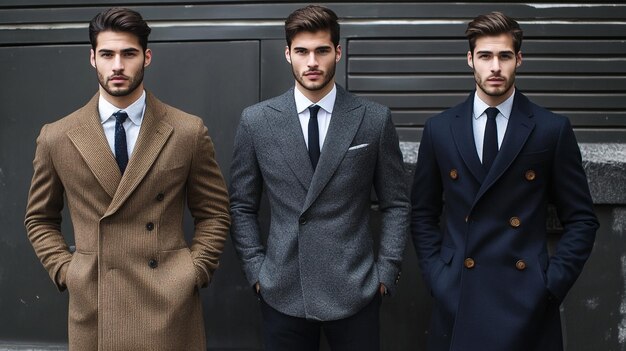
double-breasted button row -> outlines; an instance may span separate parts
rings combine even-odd
[[[152,231],[153,230],[155,226],[153,222],[148,222],[146,225],[146,229],[149,231]]]
[[[469,257],[464,260],[464,265],[467,269],[471,269],[475,267],[475,262],[473,258],[472,258]]]
[[[459,176],[457,169],[451,169],[449,173],[450,178],[453,180],[457,180]]]
[[[509,223],[511,227],[516,228],[520,226],[521,225],[521,221],[519,217],[518,217],[515,216],[510,218]]]
[[[157,268],[158,266],[158,261],[155,259],[150,259],[148,263],[148,266],[153,269]]]
[[[525,172],[524,176],[527,181],[532,181],[536,179],[536,172],[534,170],[530,169]]]
[[[521,271],[525,269],[526,269],[527,266],[525,261],[521,259],[515,263],[516,270],[517,269]]]

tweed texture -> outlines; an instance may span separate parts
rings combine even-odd
[[[37,140],[37,150],[33,163],[34,169],[25,222],[29,239],[42,263],[59,290],[69,289],[69,345],[71,350],[206,350],[202,309],[198,288],[206,286],[218,264],[230,223],[227,192],[219,167],[215,161],[213,144],[201,119],[164,104],[148,92],[144,117],[134,152],[122,177],[101,127],[97,109],[98,95],[94,96],[87,105],[57,122],[44,126]],[[65,196],[72,219],[76,252],[71,255],[60,231],[61,213]],[[195,232],[190,246],[185,242],[182,223],[185,204],[189,209],[195,221]]]
[[[233,220],[232,239],[250,285],[260,282],[262,296],[271,307],[287,315],[322,321],[341,319],[354,314],[371,301],[381,282],[394,292],[408,231],[409,209],[404,168],[397,137],[388,108],[352,95],[338,86],[335,104],[327,136],[315,172],[311,164],[296,110],[293,88],[281,96],[258,104],[244,110],[236,137],[231,173],[231,213]],[[375,256],[373,233],[370,227],[371,189],[376,192],[382,219],[379,250]],[[271,222],[267,242],[263,244],[257,215],[263,190],[268,198],[271,211]]]

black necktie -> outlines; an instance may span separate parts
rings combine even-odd
[[[317,116],[320,106],[314,105],[308,108],[310,113],[310,117],[308,125],[308,149],[311,162],[314,171],[316,167],[319,160],[320,154],[319,131],[318,125]]]
[[[487,117],[487,121],[484,135],[483,148],[483,157],[482,159],[484,168],[488,173],[496,157],[498,150],[498,141],[497,130],[496,117],[499,112],[498,108],[490,107],[485,110]]]
[[[123,123],[128,117],[127,113],[123,111],[118,111],[112,115],[116,118],[115,131],[115,140],[114,144],[116,160],[122,174],[123,174],[125,170],[128,163],[128,155],[127,148],[126,135]]]

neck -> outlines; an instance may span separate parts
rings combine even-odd
[[[143,84],[140,84],[135,90],[128,94],[124,96],[114,96],[105,91],[101,86],[99,90],[104,99],[116,107],[120,109],[124,109],[128,107],[138,99],[139,99],[143,92]]]
[[[328,82],[325,86],[318,90],[311,90],[307,89],[301,85],[296,81],[296,88],[308,99],[312,102],[315,103],[319,102],[322,98],[326,96],[333,88],[335,83],[333,78],[332,80]]]
[[[477,85],[476,88],[476,93],[480,99],[491,107],[495,107],[499,105],[507,99],[512,95],[515,89],[514,85],[509,88],[504,94],[496,96],[488,95]]]

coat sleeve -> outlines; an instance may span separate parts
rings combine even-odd
[[[259,279],[259,273],[265,257],[265,248],[262,242],[258,215],[263,187],[263,181],[254,145],[254,141],[247,123],[247,115],[249,110],[244,110],[235,138],[233,155],[231,167],[231,181],[230,186],[231,214],[233,221],[231,235],[234,247],[242,263],[243,269],[249,284],[253,286]]]
[[[67,268],[72,256],[61,232],[61,214],[64,204],[64,187],[56,171],[50,153],[50,146],[47,137],[47,126],[44,126],[37,140],[37,146],[33,166],[34,171],[28,198],[25,218],[25,222],[28,238],[40,260],[59,290],[62,291],[66,289],[65,281]]]
[[[206,287],[210,281],[213,274],[218,265],[230,225],[228,195],[226,186],[218,164],[215,158],[214,146],[203,123],[199,122],[195,138],[193,156],[187,183],[187,200],[189,209],[194,221],[195,230],[191,248],[191,254],[196,270],[197,283],[198,287]]]
[[[408,236],[410,205],[408,197],[408,191],[405,168],[397,134],[391,119],[391,112],[386,108],[386,116],[380,138],[377,162],[374,179],[374,186],[378,200],[379,210],[382,216],[381,221],[380,246],[377,262],[377,266],[380,282],[384,284],[390,294],[395,292],[396,283],[398,279],[405,247]]]
[[[556,247],[555,253],[550,259],[548,268],[546,273],[548,290],[561,302],[580,274],[584,265],[590,254],[594,243],[596,231],[599,225],[593,210],[593,204],[582,162],[579,148],[569,120],[565,119],[560,131],[554,157],[550,192],[551,202],[555,204],[558,216],[564,230],[563,234]]]
[[[438,258],[441,247],[442,235],[440,229],[440,219],[443,203],[442,199],[443,187],[439,169],[433,145],[432,128],[428,121],[425,126],[420,144],[417,163],[412,186],[411,199],[412,208],[411,217],[411,235],[425,284],[430,289],[432,280],[430,274],[434,263]]]

